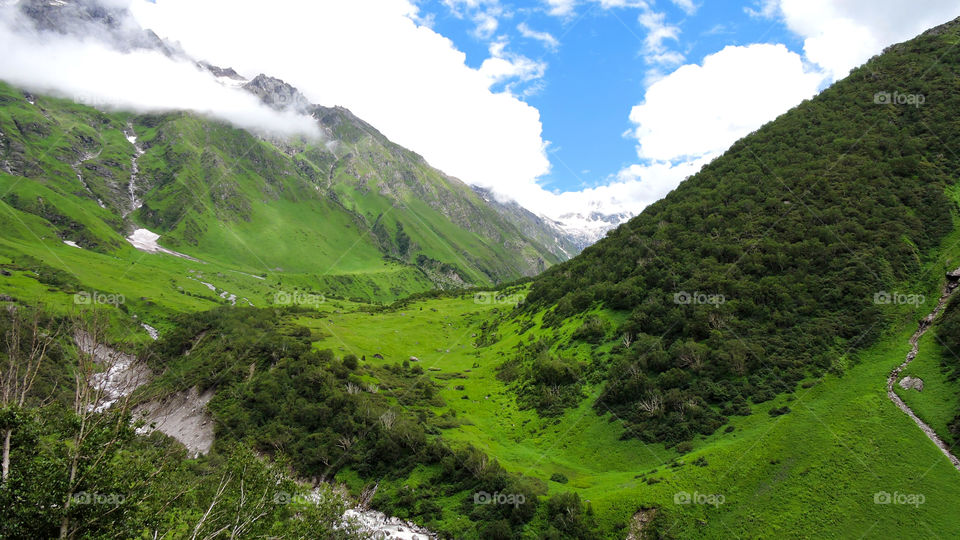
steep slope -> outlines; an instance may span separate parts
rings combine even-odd
[[[800,379],[829,369],[842,372],[844,355],[874,342],[898,310],[914,296],[895,293],[916,278],[923,262],[936,255],[939,242],[953,227],[951,212],[957,206],[944,192],[956,183],[960,157],[949,147],[959,134],[955,117],[960,101],[955,89],[960,25],[955,21],[893,48],[851,73],[849,77],[736,143],[730,150],[658,202],[571,261],[548,270],[534,282],[525,311],[531,315],[544,310],[545,328],[559,328],[572,318],[582,325],[579,338],[619,345],[586,368],[601,373],[607,384],[596,406],[600,412],[612,411],[626,423],[628,436],[675,443],[713,432],[732,416],[749,411],[749,403],[760,403],[795,388]],[[584,316],[601,307],[615,313],[615,326]]]
[[[121,113],[105,113],[61,100],[25,94],[5,85],[0,86],[0,155],[6,204],[52,223],[63,239],[102,253],[119,248],[133,228],[147,228],[159,234],[167,247],[207,262],[216,261],[249,273],[283,272],[365,278],[406,268],[402,287],[366,298],[390,298],[436,286],[486,285],[533,274],[561,259],[528,239],[481,200],[468,187],[438,173],[413,154],[345,123],[353,116],[341,109],[324,110],[321,119],[331,132],[348,138],[329,139],[327,145],[295,141],[267,141],[237,129],[185,113],[137,116]],[[42,185],[66,200],[33,193]],[[348,284],[329,292],[351,295]]]

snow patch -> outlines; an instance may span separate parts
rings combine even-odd
[[[63,243],[69,246],[81,249],[83,248],[73,241],[68,240],[64,240]]]
[[[131,235],[127,237],[127,241],[136,249],[144,252],[156,254],[161,253],[175,256],[197,262],[202,262],[197,259],[181,253],[166,249],[158,244],[159,235],[146,229],[137,229]]]
[[[219,296],[219,297],[228,301],[235,306],[237,303],[237,296],[223,289],[220,289],[214,285],[189,275],[188,278],[197,281]],[[248,299],[244,298],[242,299],[252,306]]]

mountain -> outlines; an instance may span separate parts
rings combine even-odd
[[[516,202],[511,200],[500,201],[490,190],[477,186],[471,186],[474,191],[503,217],[519,228],[524,234],[537,240],[543,246],[553,246],[553,252],[565,260],[580,252],[588,244],[574,231],[566,230],[558,223],[545,217],[536,215]]]
[[[545,310],[546,326],[559,328],[572,317],[583,322],[583,335],[635,344],[612,352],[598,409],[609,410],[626,422],[626,434],[650,441],[677,443],[712,433],[732,416],[794,388],[803,379],[837,367],[839,357],[873,343],[891,319],[875,296],[914,280],[954,226],[956,173],[960,160],[947,144],[958,135],[954,114],[960,99],[952,87],[959,56],[951,45],[959,32],[956,21],[888,50],[827,90],[734,144],[727,152],[665,197],[570,261],[547,270],[534,281],[525,308],[530,312]],[[611,328],[591,314],[601,307],[620,314],[621,321]],[[932,50],[943,54],[931,61]]]
[[[555,228],[565,233],[578,249],[578,252],[595,243],[606,235],[606,233],[624,223],[635,215],[631,213],[618,213],[610,214],[596,211],[588,212],[573,212],[560,215],[556,220],[551,220]]]
[[[569,244],[558,243],[554,230],[530,213],[506,216],[465,184],[431,167],[422,157],[394,143],[345,108],[313,105],[295,87],[262,73],[249,81],[231,69],[189,60],[222,84],[254,95],[271,108],[310,117],[323,133],[319,140],[255,135],[188,113],[143,114],[101,112],[3,87],[2,158],[10,189],[6,200],[20,211],[50,217],[27,203],[38,182],[79,209],[93,203],[100,208],[75,215],[61,203],[52,211],[72,228],[57,231],[64,240],[105,254],[124,245],[123,239],[135,229],[149,229],[167,248],[205,262],[217,262],[249,274],[292,273],[329,293],[368,299],[388,299],[433,287],[487,286],[531,276],[573,254]],[[60,1],[22,0],[16,8],[41,31],[91,35],[123,51],[149,47],[169,56],[186,57],[178,48],[139,28],[124,9],[105,7],[91,0]]]

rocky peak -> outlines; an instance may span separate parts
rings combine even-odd
[[[200,67],[206,70],[218,78],[227,78],[237,80],[246,80],[241,76],[232,68],[223,68],[204,62],[199,62]]]
[[[243,86],[244,89],[258,96],[263,103],[277,110],[283,111],[290,110],[301,113],[309,113],[314,107],[304,95],[296,88],[282,80],[262,74],[259,75]]]
[[[6,5],[14,6],[24,18],[27,24],[32,24],[37,31],[96,38],[122,51],[141,49],[157,50],[169,56],[182,55],[180,48],[161,39],[153,31],[144,29],[136,22],[127,8],[111,6],[98,0],[20,0],[15,3]]]

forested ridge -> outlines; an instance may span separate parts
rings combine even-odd
[[[747,401],[762,402],[791,389],[805,376],[831,368],[837,356],[872,343],[884,328],[882,310],[874,297],[911,277],[952,226],[952,202],[944,191],[955,183],[960,158],[949,146],[959,135],[955,115],[960,106],[955,73],[960,65],[960,52],[955,47],[959,25],[954,21],[886,51],[830,88],[734,144],[732,148],[665,197],[571,261],[550,269],[534,281],[526,310],[549,310],[544,320],[554,325],[599,305],[630,314],[626,322],[607,339],[629,339],[630,347],[619,347],[597,406],[628,421],[628,434],[650,441],[680,441],[717,429],[728,415],[749,411]]]

